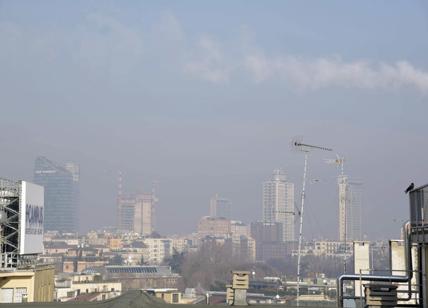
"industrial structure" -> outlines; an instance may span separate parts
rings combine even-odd
[[[0,303],[8,303],[41,301],[52,301],[54,285],[54,266],[37,264],[37,255],[43,252],[44,195],[44,188],[38,185],[24,181],[15,181],[0,179]]]
[[[26,262],[30,262],[38,253],[42,253],[43,249],[43,232],[44,210],[44,192],[43,187],[24,181],[13,181],[4,179],[0,179],[0,269],[14,268]]]
[[[369,306],[419,307],[428,307],[428,282],[426,278],[427,274],[428,254],[428,221],[426,213],[428,212],[428,185],[413,189],[409,192],[410,220],[403,225],[402,230],[403,244],[397,241],[390,241],[390,251],[391,261],[389,273],[377,273],[370,262],[368,245],[361,241],[356,251],[354,243],[354,260],[355,274],[344,274],[337,279],[337,303],[339,307],[347,307],[349,302],[359,302]]]

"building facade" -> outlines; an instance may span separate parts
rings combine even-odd
[[[350,181],[347,175],[342,175],[338,177],[339,201],[339,240],[343,242],[348,241],[361,240],[362,236],[362,218],[361,214],[362,202],[362,183]]]
[[[271,179],[263,183],[263,221],[268,224],[277,223],[281,223],[283,226],[283,241],[290,242],[295,240],[294,206],[294,184],[288,181],[285,174],[282,170],[278,169],[273,172]]]
[[[54,298],[54,267],[49,265],[39,265],[29,268],[21,269],[17,269],[9,271],[0,271],[0,303],[10,303],[33,302],[51,302]]]
[[[122,283],[122,291],[125,291],[138,289],[161,288],[180,288],[182,284],[182,277],[179,275],[172,272],[170,266],[106,266],[104,269],[104,278],[107,280],[114,280]]]
[[[231,217],[231,204],[230,200],[223,198],[219,197],[218,193],[215,196],[210,199],[210,216],[213,217],[222,217],[228,219],[232,218]]]
[[[134,228],[134,232],[147,236],[152,234],[154,230],[154,222],[155,198],[154,194],[150,193],[145,193],[136,197],[135,203]]]
[[[155,210],[157,199],[154,193],[145,193],[134,196],[130,196],[120,195],[118,199],[117,209],[118,229],[121,232],[132,232],[147,236],[152,234],[154,230]]]
[[[173,252],[173,246],[172,239],[164,238],[148,238],[143,241],[147,248],[146,249],[147,253],[144,261],[152,265],[157,265],[162,263],[166,259],[172,256]]]
[[[256,261],[267,261],[271,259],[283,259],[291,250],[294,243],[292,242],[287,243],[283,241],[283,224],[278,222],[274,223],[266,223],[262,221],[257,222],[251,222],[251,237],[255,240],[256,248]]]
[[[222,217],[215,218],[215,217],[206,216],[201,218],[198,224],[198,236],[201,238],[208,236],[213,237],[229,237],[231,233],[231,225],[230,220]]]
[[[45,202],[44,209],[44,230],[54,230],[64,232],[73,232],[77,231],[78,225],[79,195],[79,182],[80,178],[78,165],[74,163],[68,163],[63,166],[55,163],[49,160],[45,157],[37,157],[35,161],[34,178],[35,183],[44,187],[44,198]]]

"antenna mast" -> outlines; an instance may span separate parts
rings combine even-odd
[[[303,231],[303,217],[304,209],[306,180],[308,167],[308,155],[311,150],[315,150],[332,151],[332,149],[324,147],[313,145],[303,143],[301,137],[296,137],[291,141],[292,150],[304,153],[304,162],[303,179],[301,197],[300,221],[299,228],[298,254],[297,273],[297,281],[296,288],[297,286],[296,302],[299,307],[300,285],[301,255],[301,251]]]

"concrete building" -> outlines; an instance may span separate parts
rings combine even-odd
[[[173,237],[172,240],[173,253],[175,252],[180,253],[189,251],[189,249],[195,246],[194,240],[186,236],[187,237]]]
[[[250,237],[248,237],[244,235],[234,235],[231,237],[232,245],[232,254],[233,256],[238,258],[243,262],[255,262],[256,258],[256,244],[255,240]]]
[[[147,292],[162,300],[167,303],[172,304],[183,304],[187,302],[182,302],[182,294],[176,289],[172,289],[166,288],[164,289],[150,289],[144,290]]]
[[[162,238],[147,238],[143,240],[147,248],[147,256],[144,261],[152,265],[157,265],[162,263],[165,259],[170,257],[173,253],[172,239]]]
[[[271,179],[263,183],[263,221],[268,224],[277,223],[281,223],[283,226],[283,241],[287,242],[291,242],[295,240],[294,208],[294,184],[288,181],[283,170],[278,169],[273,171]]]
[[[134,196],[126,196],[121,194],[118,199],[117,211],[118,223],[118,230],[121,232],[132,232],[147,236],[152,234],[154,230],[155,211],[155,207],[157,200],[156,196],[152,193],[144,193]]]
[[[222,217],[214,217],[206,216],[201,218],[198,224],[197,232],[199,237],[202,238],[207,236],[216,237],[229,237],[231,234],[231,225],[230,220]]]
[[[182,278],[179,274],[172,273],[171,268],[167,266],[106,266],[103,273],[104,279],[117,281],[122,283],[122,289],[123,291],[139,289],[162,288],[176,288],[180,289],[182,282]]]
[[[119,232],[133,232],[134,228],[134,222],[135,202],[135,198],[131,196],[119,195],[117,202],[117,227]]]
[[[362,183],[358,182],[350,181],[347,175],[342,175],[338,177],[339,201],[339,240],[343,242],[348,241],[361,240],[362,236],[362,218],[361,214],[362,202]]]
[[[54,267],[49,265],[38,265],[29,268],[0,271],[0,303],[10,303],[33,302],[51,302],[54,298]]]
[[[154,226],[155,208],[156,198],[153,193],[143,193],[145,194],[138,195],[135,201],[134,222],[134,232],[138,233],[144,236],[147,236],[152,234],[154,230]]]
[[[345,247],[345,243],[340,241],[320,240],[322,241],[315,241],[305,242],[303,246],[301,251],[301,255],[310,255],[324,257],[343,257],[345,253],[348,257],[352,256],[352,252],[353,242],[347,242]],[[292,251],[292,255],[297,256],[298,252],[296,248]]]
[[[242,223],[244,222],[232,220],[230,224],[231,224],[231,232],[232,236],[243,236],[250,237],[251,232],[250,231],[250,227],[246,224]]]
[[[37,157],[35,161],[34,174],[34,182],[44,187],[44,226],[45,230],[53,230],[65,232],[73,232],[77,231],[78,223],[79,197],[79,168],[77,164],[73,163],[68,163],[64,166],[55,163],[49,160],[45,157]]]
[[[92,274],[80,274],[68,276],[61,275],[55,278],[55,301],[66,301],[73,300],[84,294],[97,294],[94,300],[105,300],[113,298],[120,295],[122,291],[122,284],[119,282],[103,280],[101,275],[97,273]]]
[[[250,231],[251,237],[255,239],[257,243],[268,242],[283,242],[283,223],[266,223],[262,221],[258,221],[250,223]]]
[[[252,222],[250,226],[251,237],[255,240],[256,244],[256,261],[266,261],[270,259],[282,259],[287,255],[285,254],[291,253],[294,243],[292,242],[287,243],[283,241],[283,224],[278,222],[272,223],[266,223],[262,221],[257,222]]]
[[[210,216],[213,217],[222,217],[227,219],[231,219],[231,204],[230,200],[223,198],[219,197],[218,193],[215,196],[210,199]]]

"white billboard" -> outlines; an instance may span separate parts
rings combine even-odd
[[[35,254],[43,252],[43,234],[44,212],[44,187],[24,181],[21,181],[20,208],[19,247],[19,254]]]

